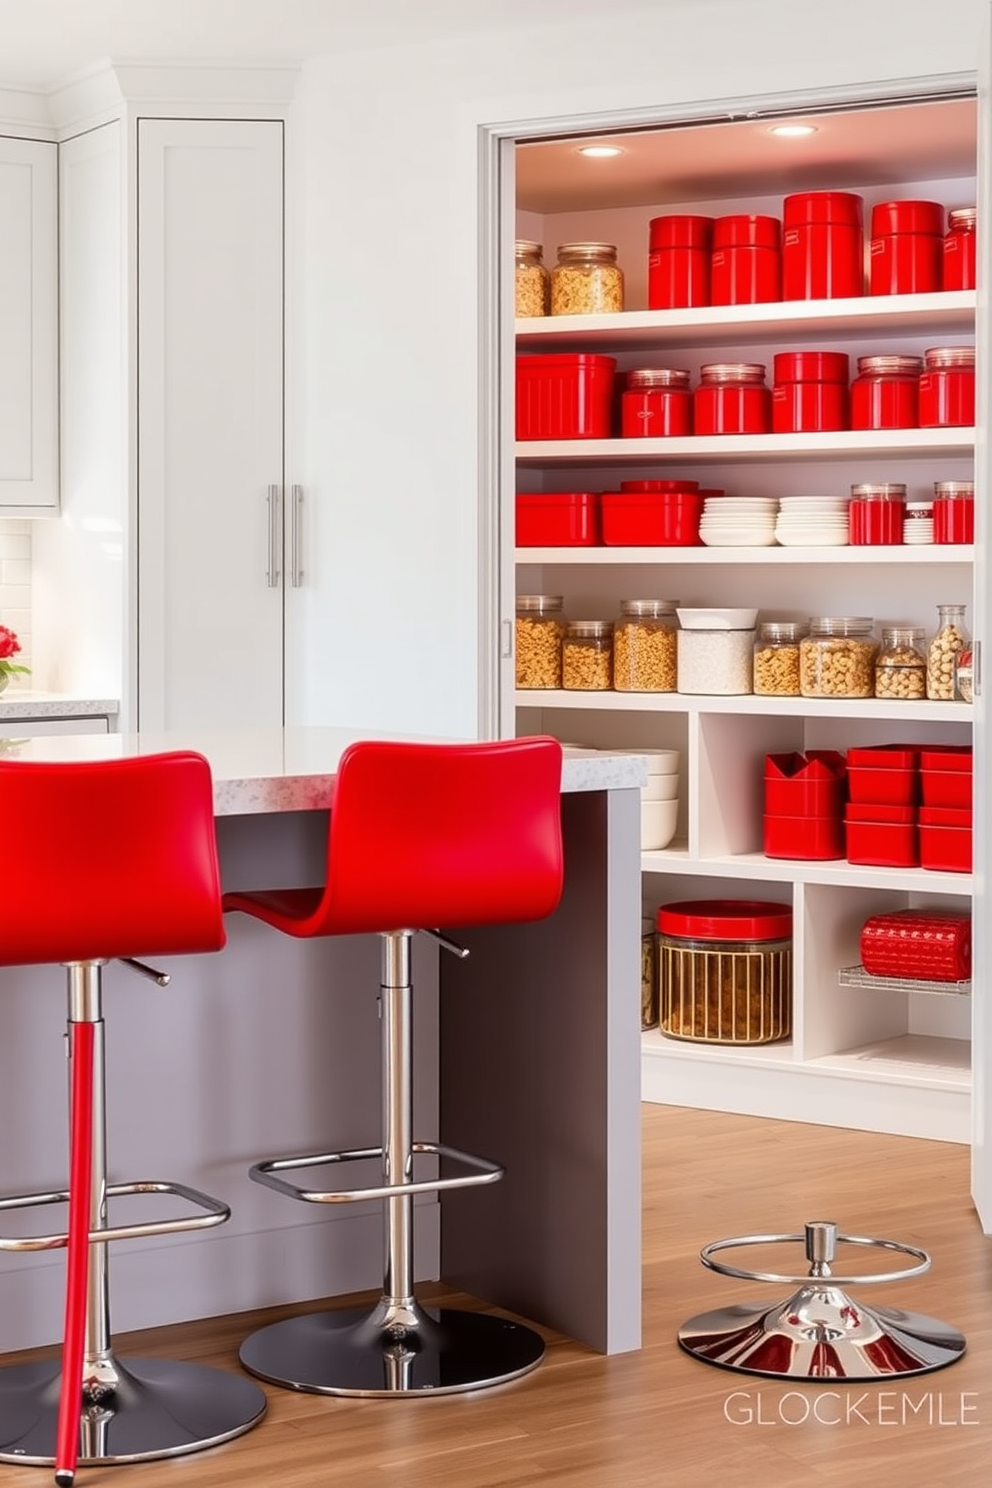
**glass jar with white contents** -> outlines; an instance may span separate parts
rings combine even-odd
[[[752,659],[757,611],[742,609],[681,609],[677,611],[680,624],[677,652],[677,691],[682,694],[707,695],[739,695],[752,693],[753,668]]]

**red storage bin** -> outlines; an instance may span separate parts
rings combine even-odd
[[[600,542],[599,493],[585,492],[563,493],[518,493],[516,497],[516,545],[520,547],[545,546],[593,546]]]
[[[835,817],[839,823],[842,818],[846,788],[844,756],[837,751],[810,751],[806,753],[771,754],[766,756],[764,780],[764,807],[766,815],[790,818],[801,817]]]
[[[616,358],[596,354],[560,353],[520,356],[516,360],[516,437],[519,441],[542,440],[602,439],[611,437]]]
[[[694,491],[682,490],[670,492],[603,492],[601,500],[601,520],[603,544],[610,546],[700,546],[699,525],[704,498]]]
[[[923,868],[933,871],[970,872],[972,867],[972,815],[970,810],[932,807],[922,807],[919,814],[920,863]]]
[[[920,832],[916,822],[897,823],[870,821],[859,821],[848,819],[845,824],[848,862],[861,865],[892,867],[920,867]]]
[[[862,927],[860,942],[861,963],[870,975],[932,981],[955,982],[969,979],[971,975],[971,915],[965,911],[926,910],[895,911],[871,916]]]
[[[970,811],[972,804],[973,770],[973,753],[971,745],[921,751],[921,770],[922,802],[925,807],[948,808]]]
[[[847,776],[849,800],[857,804],[869,804],[914,805],[918,802],[920,787],[920,773],[918,769],[899,769],[882,767],[874,769],[858,766],[852,766],[849,761]]]
[[[845,854],[845,834],[843,818],[839,815],[805,816],[784,816],[765,814],[763,821],[763,849],[765,856],[774,858],[816,860],[844,859]]]
[[[921,748],[919,755],[921,769],[928,771],[956,771],[970,774],[973,769],[973,747],[969,745],[945,745],[937,747]]]
[[[922,749],[920,745],[892,743],[892,744],[852,747],[847,750],[846,759],[848,769],[854,767],[908,769],[914,770],[920,767]]]

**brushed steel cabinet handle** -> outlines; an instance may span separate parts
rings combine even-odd
[[[269,484],[267,491],[268,525],[268,542],[267,587],[278,587],[280,579],[279,556],[279,538],[280,488],[279,484]]]
[[[303,487],[299,485],[292,485],[291,492],[291,582],[293,587],[301,587],[304,573],[301,561],[302,547]]]

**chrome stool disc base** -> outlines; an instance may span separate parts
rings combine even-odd
[[[686,1322],[677,1333],[680,1346],[703,1362],[739,1372],[796,1380],[848,1379],[856,1382],[929,1373],[955,1362],[965,1352],[966,1340],[956,1328],[931,1317],[892,1308],[875,1308],[856,1303],[842,1290],[832,1286],[809,1286],[777,1306],[735,1305],[700,1314]]]
[[[897,1309],[868,1306],[855,1302],[844,1288],[853,1284],[874,1285],[921,1274],[930,1269],[930,1255],[919,1248],[894,1241],[839,1234],[834,1222],[816,1221],[806,1223],[803,1234],[749,1235],[711,1242],[699,1254],[704,1265],[722,1274],[749,1280],[798,1284],[800,1288],[782,1303],[769,1307],[758,1304],[733,1305],[695,1316],[680,1328],[677,1339],[682,1348],[703,1362],[737,1372],[797,1380],[847,1379],[865,1381],[925,1374],[956,1362],[966,1351],[966,1338],[954,1327],[931,1317]],[[741,1269],[714,1258],[719,1251],[792,1242],[804,1243],[810,1269],[807,1276]],[[838,1244],[882,1250],[909,1257],[915,1264],[893,1271],[833,1278],[831,1268]]]
[[[120,1384],[100,1402],[84,1399],[80,1428],[79,1466],[135,1462],[190,1453],[212,1447],[243,1434],[257,1423],[266,1410],[266,1397],[257,1385],[237,1373],[181,1361],[136,1358],[115,1362]],[[50,1361],[5,1367],[0,1372],[0,1462],[41,1466],[54,1464],[60,1381],[60,1362]]]
[[[378,1308],[332,1310],[296,1316],[257,1331],[246,1339],[240,1348],[240,1360],[248,1371],[268,1382],[302,1391],[341,1396],[385,1397],[447,1394],[489,1387],[516,1379],[533,1369],[542,1359],[546,1345],[538,1333],[507,1318],[461,1310],[424,1308],[416,1304],[411,1327],[381,1326]]]

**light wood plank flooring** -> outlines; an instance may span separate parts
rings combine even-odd
[[[969,1151],[959,1146],[659,1106],[644,1106],[644,1349],[607,1359],[554,1335],[539,1370],[510,1386],[473,1395],[391,1402],[337,1399],[267,1388],[269,1412],[255,1431],[214,1451],[149,1464],[80,1470],[79,1488],[131,1483],[137,1488],[221,1488],[246,1481],[278,1488],[682,1488],[834,1488],[858,1482],[905,1488],[969,1488],[988,1477],[992,1454],[992,1238],[983,1237],[969,1197]],[[963,1360],[946,1369],[894,1385],[795,1385],[710,1368],[686,1355],[675,1342],[679,1325],[693,1314],[734,1301],[774,1301],[789,1289],[733,1281],[702,1268],[698,1249],[713,1238],[746,1233],[797,1232],[810,1219],[833,1219],[848,1233],[901,1240],[931,1251],[934,1267],[920,1278],[856,1292],[863,1300],[937,1316],[963,1329],[970,1345]],[[291,1310],[247,1317],[223,1318],[117,1339],[118,1353],[181,1355],[236,1369],[236,1344],[250,1328]],[[33,1488],[51,1479],[47,1469],[0,1466],[2,1488]],[[803,1271],[801,1247],[761,1255],[767,1267]],[[873,1252],[853,1252],[859,1270]],[[893,1257],[882,1255],[877,1269],[892,1267]]]

